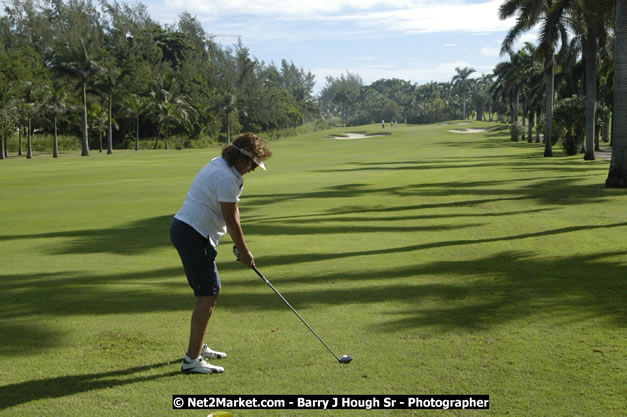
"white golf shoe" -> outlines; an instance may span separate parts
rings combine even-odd
[[[222,367],[212,365],[205,361],[202,356],[196,359],[191,359],[186,355],[183,361],[181,366],[181,370],[186,373],[202,373],[206,374],[213,373],[220,373],[224,372],[224,368]]]
[[[201,351],[201,356],[205,359],[222,359],[227,357],[227,353],[215,351],[210,348],[209,348],[207,344],[203,344]]]

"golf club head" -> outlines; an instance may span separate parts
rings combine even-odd
[[[339,360],[340,363],[348,363],[352,361],[352,356],[342,355],[342,356]]]

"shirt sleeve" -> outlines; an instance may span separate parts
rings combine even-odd
[[[219,181],[217,185],[217,196],[219,202],[234,203],[239,202],[240,191],[240,186],[236,178],[232,177],[230,178],[225,178]]]

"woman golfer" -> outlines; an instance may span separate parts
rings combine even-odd
[[[228,231],[234,243],[234,251],[238,251],[239,261],[249,268],[254,265],[254,258],[246,243],[240,222],[238,203],[243,187],[243,175],[254,170],[258,166],[265,170],[263,161],[271,157],[271,151],[262,142],[260,137],[251,133],[245,133],[236,138],[233,144],[224,146],[222,155],[211,160],[196,176],[180,210],[174,217],[170,229],[171,239],[180,256],[188,282],[197,298],[197,302],[191,318],[191,326],[188,349],[181,368],[183,372],[194,373],[220,373],[224,371],[223,367],[211,365],[204,359],[219,359],[227,357],[225,353],[212,350],[204,343],[207,326],[215,306],[221,288],[221,284],[215,260],[217,253],[216,249],[220,240]]]

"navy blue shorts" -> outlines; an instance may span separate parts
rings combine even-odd
[[[195,296],[209,296],[218,295],[221,288],[221,284],[215,260],[217,253],[216,249],[200,234],[192,227],[186,223],[174,218],[171,224],[170,231],[170,237],[180,256],[189,285],[194,291]]]

